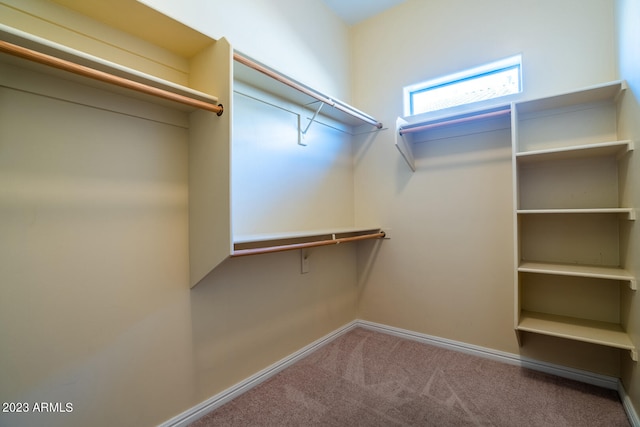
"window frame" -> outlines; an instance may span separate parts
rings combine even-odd
[[[523,92],[522,71],[522,55],[518,54],[506,58],[458,72],[403,87],[404,116],[408,117],[437,112],[446,109],[466,106],[519,94]],[[427,111],[414,112],[414,95],[423,93],[433,90],[480,78],[517,68],[518,82],[518,91],[516,92],[484,99],[471,101],[448,107]]]

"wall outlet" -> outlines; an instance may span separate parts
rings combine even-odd
[[[301,274],[304,274],[309,273],[309,263],[310,265],[309,256],[309,252],[304,250],[300,250],[301,268]]]

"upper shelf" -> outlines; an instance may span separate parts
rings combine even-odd
[[[412,145],[416,141],[430,140],[496,130],[510,128],[511,104],[506,104],[461,112],[458,108],[456,113],[447,115],[435,114],[424,114],[419,117],[399,118],[396,121],[395,145],[412,171],[416,171]]]
[[[511,113],[511,109],[510,105],[504,105],[495,107],[440,117],[434,117],[416,121],[412,123],[406,122],[398,128],[399,135],[405,135],[413,133],[417,133],[439,128],[455,126],[484,120],[507,116]]]
[[[530,151],[525,151],[516,153],[516,157],[520,163],[553,160],[571,159],[591,157],[621,156],[634,149],[634,145],[632,141],[628,140],[615,141],[600,143],[540,150]]]
[[[48,55],[102,72],[217,106],[219,95],[222,103],[228,103],[226,70],[221,64],[231,58],[217,57],[218,47],[227,42],[214,39],[184,24],[137,0],[112,0],[105,2],[78,0],[54,0],[45,7],[57,18],[53,20],[41,15],[45,6],[34,2],[24,2],[13,0],[0,5],[0,15],[4,15],[3,23],[14,28],[1,34],[2,40]],[[198,108],[148,95],[142,95],[135,90],[126,89],[68,72],[60,71],[49,66],[38,65],[38,71],[69,79],[110,91],[136,97],[174,109],[190,112]],[[32,61],[21,60],[20,66],[35,67]],[[16,57],[3,56],[3,60],[17,61]]]
[[[219,106],[217,97],[141,72],[33,35],[0,23],[0,53],[5,54],[3,58],[4,62],[8,62],[54,74],[62,72],[69,78],[100,87],[105,84],[117,87],[122,91],[133,93],[138,97],[158,99],[179,105],[181,109],[191,110],[196,109],[204,109],[222,115],[223,108]]]
[[[518,209],[516,214],[533,214],[537,215],[556,214],[617,214],[624,215],[627,220],[634,221],[636,220],[636,209],[620,207],[622,208],[565,208],[543,209]]]
[[[211,44],[212,38],[174,19],[155,9],[150,5],[144,4],[151,2],[136,0],[120,0],[98,1],[76,0],[52,0],[53,2],[106,25],[110,28],[115,29],[134,36],[138,39],[148,42],[153,46],[159,46],[182,58],[192,58]]]
[[[518,113],[531,113],[539,111],[574,106],[574,105],[585,104],[604,101],[614,101],[626,87],[626,82],[620,80],[588,87],[575,91],[568,92],[552,96],[515,103]]]
[[[619,80],[557,95],[537,99],[513,102],[509,104],[485,107],[463,111],[458,110],[429,113],[414,117],[398,118],[396,123],[395,142],[396,146],[411,169],[415,172],[415,163],[412,146],[412,142],[508,128],[512,126],[511,120],[514,116],[520,119],[522,115],[544,111],[602,102],[614,102],[626,88],[626,82]],[[563,149],[517,153],[520,162],[544,160],[551,158],[560,158],[572,156],[600,156],[615,152],[622,153],[633,149],[633,143],[629,141],[621,141],[585,147],[575,147],[571,151]]]
[[[323,108],[320,114],[328,117],[350,126],[357,126],[365,124],[371,125],[378,129],[383,127],[382,123],[371,116],[349,105],[313,89],[258,62],[238,52],[234,52],[234,79],[259,88],[265,91],[297,104],[317,109],[320,102],[331,108]]]

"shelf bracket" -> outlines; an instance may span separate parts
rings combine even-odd
[[[396,121],[395,144],[396,147],[407,164],[412,172],[416,172],[415,161],[411,144],[411,140],[412,136],[410,135],[403,136],[400,132],[401,127],[407,124],[407,122],[401,118],[399,116]]]
[[[629,285],[630,289],[636,291],[637,289],[637,280],[635,277],[631,279],[629,279]]]
[[[616,159],[619,161],[624,158],[627,154],[633,151],[634,151],[634,141],[628,141],[628,143],[626,148],[627,149],[622,151],[617,154]]]
[[[628,212],[628,214],[627,219],[631,221],[635,221],[636,219],[636,210],[634,209]]]
[[[320,102],[320,104],[318,108],[315,112],[304,130],[301,129],[301,115],[298,115],[298,145],[305,146],[308,144],[301,142],[308,131],[311,125],[316,119],[317,116],[320,112],[322,108],[325,104],[324,102]]]
[[[634,362],[638,362],[638,350],[634,348],[630,350],[630,354],[631,358]]]

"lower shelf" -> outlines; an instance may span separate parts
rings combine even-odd
[[[623,215],[628,220],[632,221],[636,220],[636,210],[632,208],[586,208],[574,209],[557,208],[553,209],[520,209],[516,211],[520,215],[561,214],[618,214]]]
[[[520,315],[520,320],[516,330],[536,333],[591,343],[627,350],[631,351],[631,356],[634,361],[638,360],[637,350],[626,333],[620,325],[606,322],[575,318],[536,312],[522,311]]]
[[[380,239],[386,236],[385,232],[378,228],[356,228],[352,229],[341,229],[294,233],[285,233],[274,235],[249,236],[238,239],[234,242],[234,249],[231,256],[235,257],[278,252],[344,243],[372,239]]]
[[[619,280],[628,282],[631,289],[636,291],[637,287],[637,280],[633,275],[624,269],[615,267],[582,265],[572,264],[546,263],[522,261],[518,267],[518,272],[559,275],[569,276],[598,278],[612,280]]]

